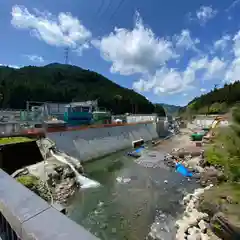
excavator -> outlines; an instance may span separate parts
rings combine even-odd
[[[192,140],[195,141],[201,141],[203,138],[208,139],[212,138],[214,135],[214,131],[213,131],[221,122],[222,121],[226,120],[225,118],[221,116],[217,116],[212,123],[209,128],[203,128],[203,132],[199,133],[195,133],[191,135]]]
[[[209,130],[206,135],[205,138],[208,139],[212,138],[214,135],[214,129],[222,122],[220,121],[224,121],[226,120],[225,118],[221,116],[217,116],[212,123],[209,129]]]

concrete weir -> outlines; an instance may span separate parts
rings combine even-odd
[[[152,122],[138,123],[125,124],[115,125],[107,125],[91,127],[83,129],[61,130],[57,131],[53,131],[49,130],[47,133],[47,137],[54,141],[59,149],[70,155],[79,159],[84,162],[93,159],[99,158],[112,153],[132,146],[132,142],[140,139],[144,139],[144,141],[150,141],[159,138],[159,136],[166,136],[167,132],[163,121],[156,123]]]

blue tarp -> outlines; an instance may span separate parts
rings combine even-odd
[[[192,173],[185,167],[181,164],[179,163],[177,163],[176,166],[176,171],[180,173],[182,175],[186,177],[192,177]]]
[[[126,153],[130,156],[135,157],[140,157],[141,155],[141,151],[144,150],[144,147],[139,147],[141,148],[138,148],[133,151]]]
[[[145,147],[141,147],[137,149],[134,149],[136,150],[132,152],[140,153],[144,148]]]

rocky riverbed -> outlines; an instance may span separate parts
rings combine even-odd
[[[179,135],[174,137],[170,140],[164,141],[159,145],[154,148],[158,151],[163,149],[168,152],[165,156],[164,161],[166,165],[174,168],[175,166],[176,160],[193,172],[193,176],[200,184],[203,187],[196,189],[194,193],[187,194],[183,199],[182,204],[185,210],[182,216],[176,223],[177,230],[176,237],[177,240],[196,240],[219,239],[209,230],[210,216],[204,211],[202,212],[198,210],[200,198],[204,198],[203,197],[204,192],[208,190],[216,184],[225,180],[223,173],[219,170],[212,166],[209,166],[205,160],[204,151],[204,146],[202,146],[202,143],[196,146],[196,142],[191,142],[189,137],[192,132],[190,129],[183,129]]]
[[[67,166],[54,166],[49,173],[49,168],[45,169],[45,177],[43,178],[40,174],[36,174],[35,171],[40,171],[45,164],[46,166],[46,162],[41,162],[36,165],[27,167],[21,171],[15,177],[17,181],[18,181],[50,203],[53,202],[62,203],[60,204],[66,203],[69,198],[74,194],[76,190],[80,187],[78,183],[75,178],[75,174],[72,169]]]

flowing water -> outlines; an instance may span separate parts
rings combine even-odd
[[[136,163],[133,158],[127,156],[125,151],[86,164],[84,168],[89,178],[93,179],[101,184],[98,188],[80,189],[69,204],[69,217],[103,240],[144,240],[150,233],[154,238],[167,240],[173,239],[174,233],[174,221],[182,211],[180,203],[185,192],[193,191],[197,184],[184,178],[173,170],[165,167],[152,168],[148,168]]]
[[[72,170],[75,174],[76,178],[76,181],[81,185],[81,189],[92,188],[99,187],[100,185],[100,183],[98,182],[81,175],[79,172],[78,174],[78,172],[73,164],[67,160],[67,157],[69,157],[65,154],[61,154],[60,152],[58,153],[54,153],[51,149],[50,151],[53,157],[55,157],[58,161],[68,165]]]

